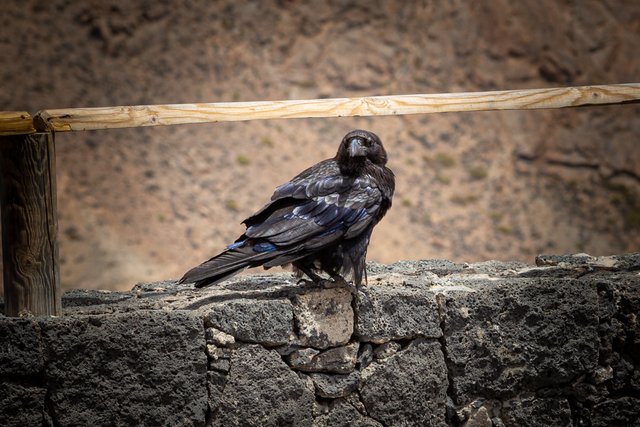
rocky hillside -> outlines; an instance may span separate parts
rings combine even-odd
[[[528,259],[541,252],[619,253],[637,249],[640,241],[640,109],[636,104],[561,111],[496,112],[373,118],[286,120],[57,134],[61,269],[64,287],[104,288],[129,287],[133,282],[174,277],[220,250],[244,230],[238,223],[263,205],[275,187],[309,165],[333,155],[342,136],[352,128],[366,128],[379,134],[387,147],[398,184],[393,208],[374,233],[369,258],[380,261],[441,257],[457,260]],[[3,53],[1,108],[34,111],[42,108],[329,97],[528,88],[640,81],[640,3],[627,1],[507,1],[466,2],[312,1],[204,2],[90,0],[82,2],[32,0],[6,3],[0,16],[0,49]]]

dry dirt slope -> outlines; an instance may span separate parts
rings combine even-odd
[[[637,250],[640,239],[640,107],[630,105],[561,111],[475,113],[366,119],[360,118],[293,120],[89,132],[57,135],[62,276],[65,287],[129,288],[136,281],[174,277],[222,248],[242,231],[239,222],[266,202],[273,188],[309,165],[332,156],[342,135],[359,126],[377,132],[386,144],[398,182],[394,206],[374,234],[369,257],[382,262],[432,257],[468,261],[492,258],[530,260],[539,252],[616,253]],[[0,17],[0,47],[3,57],[0,102],[4,109],[34,110],[57,107],[279,99],[488,90],[639,81],[640,2],[565,1],[407,2],[379,1],[278,1],[248,2],[98,1],[72,2],[56,0],[7,2]]]

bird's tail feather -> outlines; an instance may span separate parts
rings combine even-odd
[[[224,273],[204,279],[200,280],[194,282],[194,287],[199,288],[217,284],[233,276],[246,268],[245,268],[241,268],[225,273]]]
[[[262,264],[267,254],[262,253],[246,252],[242,250],[231,249],[224,252],[197,266],[190,270],[180,279],[179,283],[194,283],[198,288],[218,283],[238,273],[242,270],[255,264]]]

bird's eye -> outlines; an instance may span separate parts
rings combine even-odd
[[[373,145],[373,141],[372,140],[367,138],[367,139],[364,140],[364,145],[367,147],[371,147]]]

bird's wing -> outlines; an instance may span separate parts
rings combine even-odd
[[[277,188],[271,202],[256,214],[244,221],[248,227],[244,235],[249,238],[265,240],[280,247],[301,245],[305,249],[318,249],[342,237],[351,238],[356,236],[367,228],[372,223],[381,204],[382,194],[372,178],[367,176],[356,178],[344,177],[337,172],[326,176],[326,172],[334,172],[330,167],[304,175],[306,171],[289,182]]]

